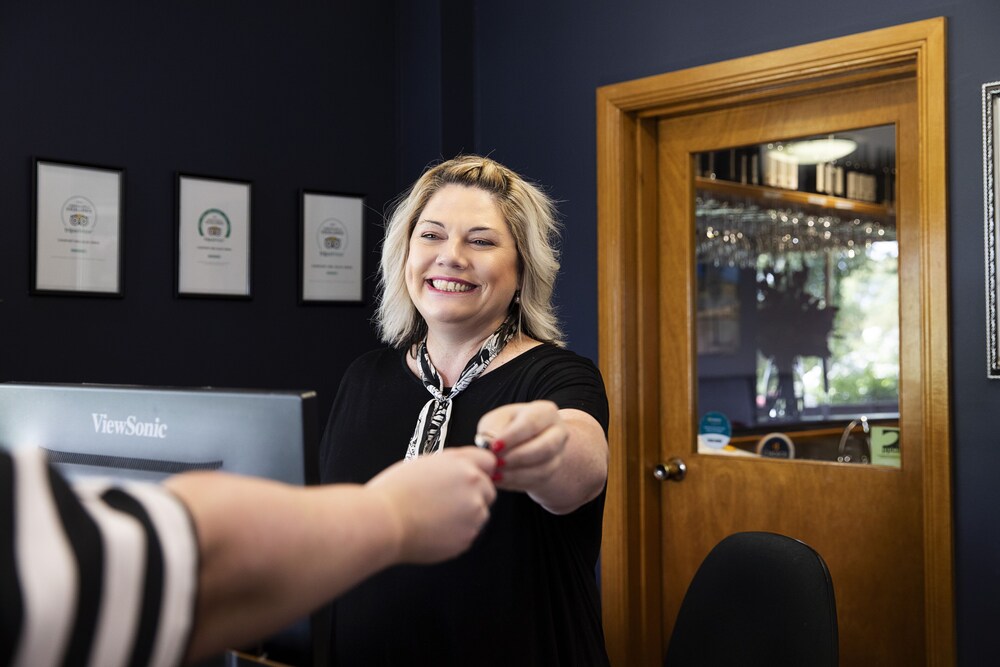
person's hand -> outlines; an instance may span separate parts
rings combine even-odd
[[[497,469],[494,479],[499,488],[529,492],[545,486],[552,476],[559,470],[569,436],[569,431],[555,403],[543,399],[527,403],[519,403],[502,406],[487,413],[478,422],[477,433],[491,442],[490,448],[497,456]]]
[[[496,496],[496,490],[490,479],[496,467],[496,457],[490,452],[473,447],[447,448],[434,455],[397,463],[382,472],[366,484],[366,489],[380,493],[387,503],[399,526],[400,562],[431,563],[455,557],[468,548],[489,517],[489,508]]]

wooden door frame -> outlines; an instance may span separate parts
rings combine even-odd
[[[921,231],[919,298],[922,333],[920,400],[924,413],[920,422],[923,451],[926,664],[947,665],[955,662],[951,487],[951,447],[948,306],[945,19],[941,17],[606,86],[597,89],[598,256],[599,358],[610,398],[611,418],[609,437],[611,456],[605,516],[601,576],[605,633],[612,665],[661,665],[665,642],[661,621],[660,526],[660,489],[651,472],[659,457],[661,432],[671,432],[659,415],[658,228],[657,119],[673,115],[693,113],[909,75],[917,82],[919,208],[916,215]],[[678,304],[690,320],[692,304]]]

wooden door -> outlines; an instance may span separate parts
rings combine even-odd
[[[913,169],[916,159],[916,85],[911,77],[901,80],[660,120],[657,128],[660,216],[659,226],[660,326],[662,461],[678,456],[688,464],[684,481],[663,483],[661,497],[663,597],[663,633],[668,636],[694,571],[715,544],[731,533],[750,530],[776,532],[805,541],[824,557],[832,574],[837,601],[843,665],[913,665],[923,663],[922,448],[924,444],[913,420],[921,413],[917,394],[907,392],[900,407],[903,465],[899,468],[829,462],[748,458],[695,453],[697,416],[705,411],[697,406],[694,306],[694,153],[882,125],[895,125],[897,135],[899,282],[905,286],[919,279],[919,229],[913,229],[916,208]],[[900,289],[901,369],[919,367],[921,349],[918,292]],[[748,624],[767,619],[747,619]]]
[[[614,665],[661,665],[681,595],[700,560],[725,533],[749,529],[780,530],[812,544],[829,563],[837,588],[843,664],[953,664],[955,659],[952,555],[946,210],[945,21],[938,18],[607,86],[597,94],[600,362],[611,400],[611,455],[602,557],[602,598],[607,645]],[[900,470],[821,463],[724,460],[694,453],[697,415],[694,334],[692,152],[886,122],[896,124],[901,193],[898,215],[901,350],[900,415],[905,460]],[[674,454],[686,459],[689,479],[679,483],[656,481],[652,469]]]

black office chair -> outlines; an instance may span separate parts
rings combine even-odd
[[[761,532],[742,532],[724,538],[707,556],[696,573],[686,593],[668,646],[664,667],[766,666],[771,667],[835,667],[838,663],[838,630],[835,600],[831,577],[822,557],[808,545],[783,535]]]

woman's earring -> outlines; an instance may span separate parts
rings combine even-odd
[[[515,292],[514,299],[514,303],[520,304],[520,290],[516,290]]]

